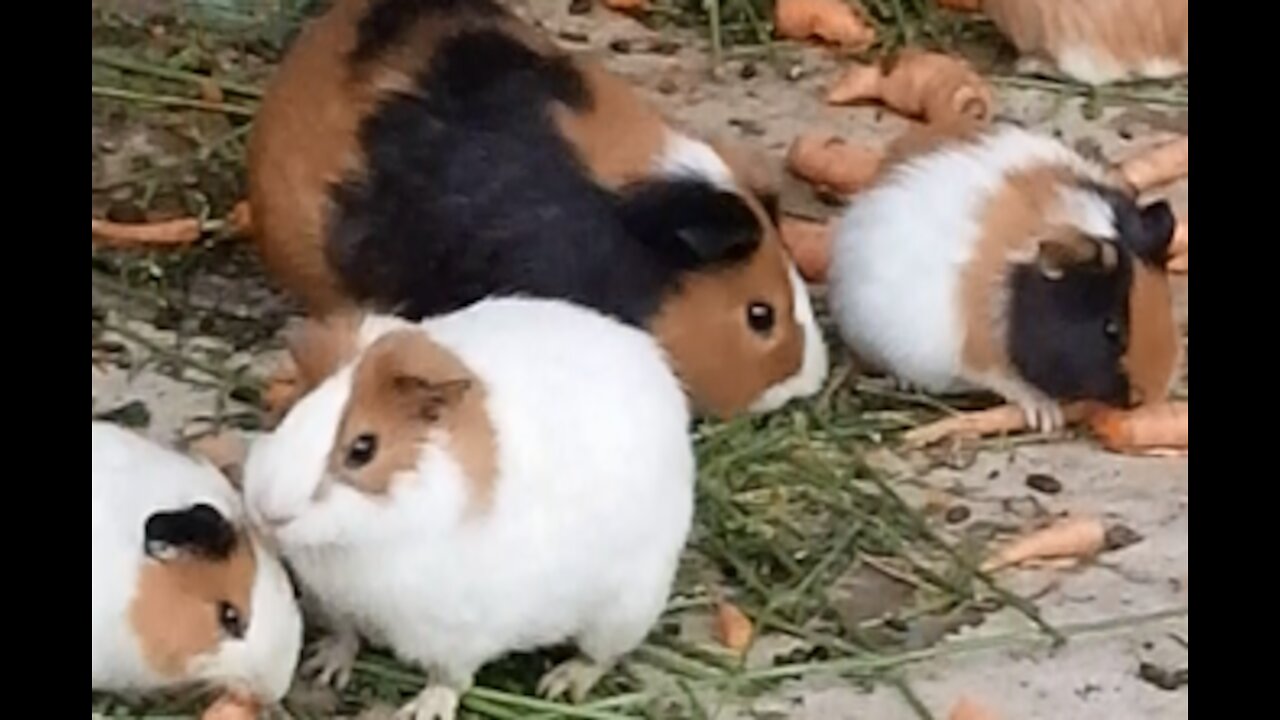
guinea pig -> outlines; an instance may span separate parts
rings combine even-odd
[[[107,423],[94,421],[92,445],[92,682],[94,691],[143,692],[200,684],[246,699],[277,703],[289,688],[302,644],[302,622],[291,583],[279,560],[266,550],[248,527],[236,489],[210,464],[162,447],[130,431]]]
[[[982,9],[1023,55],[1022,66],[1027,69],[1039,69],[1047,63],[1071,78],[1089,84],[1103,84],[1126,80],[1168,78],[1185,74],[1188,70],[1189,30],[1188,0],[1070,0],[984,0]]]
[[[841,336],[861,362],[894,375],[906,384],[937,393],[987,389],[1022,407],[1032,427],[1048,431],[1062,426],[1061,400],[1092,400],[1119,406],[1164,399],[1173,378],[1180,347],[1165,264],[1175,222],[1167,201],[1141,205],[1109,180],[1108,172],[1053,139],[1011,126],[995,127],[915,145],[915,154],[905,153],[870,188],[854,198],[835,227],[829,282],[829,303]]]
[[[293,406],[278,427],[254,443],[245,467],[245,493],[251,516],[273,534],[303,587],[335,629],[319,653],[321,676],[343,679],[363,637],[428,670],[428,686],[401,712],[406,718],[451,718],[478,667],[507,653],[574,641],[582,654],[544,676],[540,691],[580,699],[617,659],[640,644],[664,609],[692,517],[695,472],[686,399],[653,337],[588,308],[549,298],[498,298],[418,323],[383,315],[309,323],[298,337],[299,365],[330,364],[330,376]]]
[[[302,31],[270,83],[254,124],[248,155],[249,197],[257,246],[268,272],[318,316],[355,307],[415,319],[455,310],[488,296],[519,295],[571,300],[652,332],[662,344],[699,412],[720,416],[769,410],[819,389],[827,373],[826,350],[804,285],[777,234],[777,189],[745,152],[698,140],[672,127],[627,84],[594,61],[565,52],[491,0],[337,0],[329,11]]]

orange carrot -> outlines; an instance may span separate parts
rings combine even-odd
[[[999,716],[989,708],[968,696],[961,696],[952,707],[948,715],[948,720],[999,720]]]
[[[976,12],[980,10],[982,5],[982,0],[938,0],[938,6],[945,9],[964,12]]]
[[[928,122],[953,122],[963,119],[987,122],[994,112],[994,95],[986,81],[963,59],[944,54],[908,49],[876,66],[855,64],[828,90],[827,103],[839,105],[873,101],[879,101],[891,109],[908,117],[921,118]]]
[[[876,41],[875,28],[849,4],[843,0],[776,0],[774,26],[779,37],[798,40],[813,38],[846,48],[854,53],[869,49]]]
[[[808,220],[788,216],[782,218],[779,229],[782,242],[788,249],[802,277],[807,281],[813,283],[825,283],[830,257],[831,230],[828,223]]]
[[[790,146],[786,159],[788,169],[795,175],[817,186],[829,189],[840,194],[852,194],[869,184],[878,172],[883,157],[879,150],[847,142],[843,138],[827,133],[809,132],[798,136]]]
[[[1119,165],[1119,172],[1136,191],[1141,192],[1171,182],[1187,175],[1189,168],[1189,137],[1184,136],[1156,147],[1146,152],[1126,160]]]
[[[985,572],[993,572],[1002,568],[1032,560],[1059,558],[1088,558],[1101,551],[1106,546],[1106,530],[1100,519],[1089,517],[1070,517],[1018,538],[998,551],[980,567]]]
[[[609,9],[621,12],[633,12],[646,10],[648,5],[648,0],[604,0],[604,5]]]
[[[721,600],[716,603],[714,623],[714,633],[717,640],[723,646],[737,654],[742,654],[750,646],[754,632],[753,625],[749,618],[738,608],[727,601]]]
[[[223,694],[201,713],[201,720],[256,720],[259,708],[256,701],[233,694]]]
[[[1099,408],[1089,418],[1090,427],[1103,446],[1111,451],[1138,453],[1165,450],[1188,450],[1189,403],[1184,400],[1144,405],[1130,410]]]
[[[112,247],[122,247],[144,245],[182,245],[194,243],[201,238],[201,222],[194,218],[184,218],[168,221],[141,223],[120,223],[92,218],[92,232],[94,243]]]
[[[1006,404],[983,410],[958,414],[913,429],[902,435],[906,446],[920,448],[952,437],[978,437],[1023,431],[1028,428],[1024,411],[1016,405]],[[1063,412],[1067,422],[1078,422],[1086,418],[1093,408],[1091,403],[1077,402],[1064,405]]]
[[[252,234],[252,216],[251,207],[247,201],[243,200],[236,203],[227,217],[227,221],[233,235],[240,237],[244,237]]]

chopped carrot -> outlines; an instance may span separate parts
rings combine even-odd
[[[753,637],[754,631],[752,622],[739,608],[725,600],[718,600],[715,607],[714,630],[715,637],[720,644],[737,654],[743,654],[750,645]]]
[[[1088,558],[1103,550],[1106,545],[1106,530],[1100,519],[1089,517],[1071,517],[1059,521],[1023,536],[1003,547],[980,567],[985,572],[993,572],[1000,569],[1032,560],[1063,558]]]
[[[903,439],[908,447],[922,447],[955,437],[978,437],[1023,431],[1028,428],[1024,411],[1016,405],[1006,404],[984,410],[964,413],[949,417],[912,429],[904,434]],[[1064,405],[1063,412],[1067,422],[1078,422],[1086,418],[1095,406],[1091,403],[1077,402]]]
[[[825,283],[830,257],[831,230],[828,223],[808,220],[788,216],[782,218],[779,227],[782,242],[788,249],[802,277],[807,281],[813,283]]]
[[[828,90],[826,101],[838,105],[878,101],[895,111],[909,117],[923,119],[928,122],[954,122],[963,119],[987,123],[994,111],[994,95],[988,84],[965,60],[945,54],[908,49],[876,66],[855,64]]]
[[[788,169],[795,175],[819,187],[826,188],[840,194],[853,194],[868,185],[878,173],[883,157],[879,150],[848,142],[842,138],[828,133],[809,132],[800,135],[791,144],[786,159]]]
[[[201,713],[201,720],[256,720],[259,708],[256,701],[233,694],[223,694]]]
[[[141,223],[120,223],[92,218],[92,233],[95,244],[100,244],[110,247],[122,247],[144,245],[182,245],[196,243],[201,237],[201,222],[194,218],[184,218],[166,221]]]
[[[1126,160],[1119,165],[1118,171],[1136,191],[1141,192],[1171,182],[1187,175],[1189,168],[1189,137],[1183,136],[1178,139],[1158,146],[1146,152]]]
[[[948,720],[999,720],[999,716],[986,706],[967,696],[961,696],[952,707],[948,715]]]
[[[845,0],[776,0],[774,26],[779,37],[798,40],[814,38],[858,52],[868,49],[876,42],[875,28]]]
[[[247,201],[243,200],[236,203],[233,207],[227,218],[228,225],[235,236],[242,237],[249,236],[252,232],[252,216],[251,207]]]
[[[604,5],[609,9],[621,12],[633,12],[646,10],[648,5],[648,0],[604,0]]]
[[[982,5],[982,0],[938,0],[937,5],[942,8],[956,11],[969,12],[976,12],[980,10]]]
[[[1189,410],[1186,400],[1144,405],[1130,410],[1099,408],[1089,418],[1090,427],[1103,446],[1115,452],[1146,452],[1166,450],[1184,451],[1188,449]]]

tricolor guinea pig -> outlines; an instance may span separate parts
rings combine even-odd
[[[1023,55],[1025,65],[1043,65],[1047,62],[1064,74],[1084,83],[1099,84],[1138,79],[1162,79],[1185,74],[1188,68],[1189,34],[1188,0],[987,0],[983,0],[982,9]]]
[[[302,624],[292,585],[279,560],[267,551],[249,530],[236,489],[210,464],[162,447],[130,431],[107,423],[94,422],[92,445],[92,618],[93,690],[143,692],[200,684],[249,700],[277,703],[288,689],[301,650]]]
[[[508,298],[481,301],[463,310],[417,323],[388,316],[310,324],[295,339],[298,362],[305,372],[330,375],[294,405],[277,428],[252,446],[244,473],[249,513],[274,535],[306,593],[336,631],[319,653],[321,676],[344,678],[362,637],[431,672],[428,686],[401,713],[408,718],[450,718],[478,667],[509,652],[574,641],[582,655],[546,675],[540,689],[551,697],[567,691],[579,699],[616,660],[642,642],[665,606],[692,515],[695,468],[686,399],[652,336],[584,307],[557,300]]]
[[[922,145],[884,172],[874,186],[854,198],[836,227],[829,278],[829,299],[839,332],[859,360],[920,388],[936,392],[987,389],[1022,407],[1033,427],[1052,430],[1063,423],[1058,400],[1093,400],[1120,406],[1163,399],[1172,380],[1180,347],[1165,266],[1175,220],[1165,200],[1143,205],[1109,182],[1106,171],[1053,139],[1013,127],[996,127],[970,135]]]
[[[492,0],[339,0],[299,36],[266,91],[249,146],[248,175],[256,242],[268,271],[319,316],[354,305],[415,319],[454,310],[485,297],[516,294],[574,301],[650,331],[660,340],[700,412],[721,416],[770,409],[819,389],[827,371],[826,352],[805,288],[777,235],[777,192],[745,155],[700,141],[673,128],[629,86],[593,61],[565,53]]]

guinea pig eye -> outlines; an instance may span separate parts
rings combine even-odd
[[[763,335],[769,333],[773,329],[775,322],[775,314],[772,306],[762,302],[752,302],[747,309],[747,320],[748,324],[754,332]]]
[[[1108,339],[1117,340],[1120,338],[1120,330],[1119,325],[1114,319],[1107,319],[1104,324],[1103,329],[1104,333]]]
[[[349,448],[345,460],[345,466],[350,469],[356,469],[364,466],[372,460],[377,450],[377,440],[375,436],[369,433],[365,433],[356,437]]]
[[[244,628],[241,616],[238,610],[232,604],[225,602],[218,603],[218,616],[219,624],[225,634],[231,637],[238,639],[243,638],[244,632]]]

